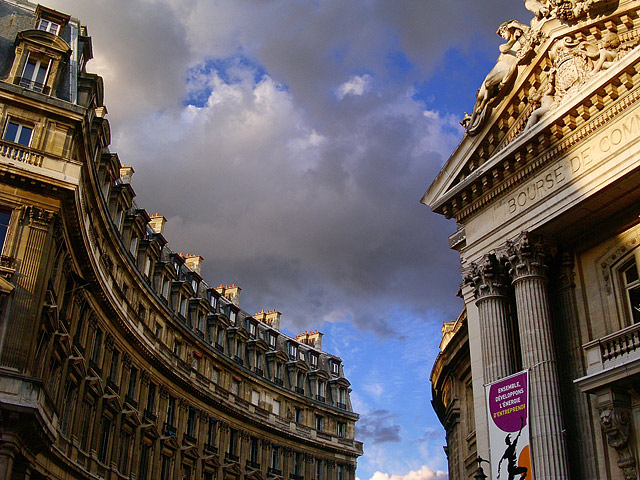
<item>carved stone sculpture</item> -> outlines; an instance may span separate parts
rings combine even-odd
[[[549,74],[548,82],[545,88],[540,91],[536,91],[529,96],[529,102],[538,105],[532,112],[523,131],[526,131],[533,127],[540,119],[543,116],[551,110],[555,104],[555,69]]]
[[[600,411],[600,421],[602,429],[606,436],[608,445],[616,450],[619,458],[618,465],[623,472],[625,480],[637,480],[637,471],[635,458],[628,444],[631,431],[631,427],[628,412],[624,409],[619,407],[611,406]]]
[[[501,53],[496,64],[488,74],[476,94],[476,103],[470,118],[467,123],[467,134],[472,135],[478,132],[484,121],[492,103],[504,87],[513,77],[518,65],[532,49],[532,45],[526,35],[529,31],[529,27],[513,20],[503,23],[498,29],[497,33],[507,41],[499,47]]]

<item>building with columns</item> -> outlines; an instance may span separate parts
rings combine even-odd
[[[529,26],[513,20],[504,22],[496,32],[504,38],[496,64],[480,86],[473,111],[463,119],[466,134],[422,199],[434,212],[456,220],[457,229],[450,237],[450,247],[460,253],[466,324],[441,345],[441,353],[433,369],[434,405],[446,427],[451,480],[470,477],[472,454],[488,459],[506,447],[490,444],[485,385],[526,369],[529,380],[529,426],[531,466],[527,479],[639,479],[640,379],[640,8],[640,0],[526,0],[525,5],[533,16]],[[465,433],[471,423],[462,417],[469,406],[473,409],[473,432]],[[465,354],[470,368],[470,378],[466,377]],[[464,385],[470,385],[472,395],[465,395]],[[455,467],[466,461],[468,470]],[[468,354],[459,347],[467,342]]]
[[[109,150],[110,128],[103,102],[103,79],[84,68],[92,56],[92,44],[86,28],[75,17],[23,0],[0,0],[0,345],[0,480],[64,479],[155,480],[239,479],[354,480],[357,457],[363,453],[362,444],[353,438],[357,415],[352,409],[341,359],[322,350],[322,334],[316,331],[291,337],[280,331],[281,315],[276,309],[250,315],[239,307],[240,287],[233,285],[210,286],[202,277],[203,257],[171,251],[164,236],[165,217],[150,214],[135,202],[134,169]]]

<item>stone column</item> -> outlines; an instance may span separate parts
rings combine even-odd
[[[530,435],[532,451],[531,455],[535,478],[539,480],[560,480],[569,478],[567,455],[563,426],[558,376],[551,326],[551,317],[547,289],[547,266],[545,262],[546,248],[540,241],[528,233],[524,231],[516,240],[507,242],[507,251],[515,293],[518,322],[520,336],[523,368],[529,370]]]
[[[516,364],[515,360],[512,330],[509,320],[509,294],[510,286],[506,270],[494,254],[486,254],[479,263],[472,264],[470,272],[465,277],[465,282],[473,286],[475,290],[476,304],[479,311],[484,382],[490,383],[514,373]]]
[[[567,252],[563,252],[560,256],[560,262],[554,279],[555,293],[554,323],[556,335],[556,351],[558,355],[558,366],[562,398],[567,400],[563,405],[568,440],[577,450],[578,455],[569,457],[571,470],[575,478],[583,478],[588,479],[597,478],[593,427],[590,418],[590,405],[588,395],[581,392],[577,385],[572,381],[585,375],[585,370],[582,351],[582,342],[575,293],[573,256]]]
[[[39,317],[45,293],[52,257],[53,220],[55,219],[53,212],[28,206],[21,211],[18,219],[20,226],[17,231],[16,245],[14,249],[16,256],[17,270],[14,276],[16,285],[10,307],[11,312],[0,332],[0,361],[2,365],[22,371],[31,371],[37,334],[40,323]]]

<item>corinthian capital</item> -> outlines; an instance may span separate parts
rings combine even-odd
[[[493,296],[506,296],[509,286],[509,282],[506,270],[502,262],[497,258],[495,254],[485,254],[479,262],[474,262],[464,279],[465,283],[474,287],[476,299],[481,299]]]
[[[506,252],[512,280],[515,281],[523,277],[530,276],[536,276],[547,277],[547,258],[550,253],[550,249],[545,245],[541,238],[527,232],[523,232],[514,240],[507,241],[506,246]]]

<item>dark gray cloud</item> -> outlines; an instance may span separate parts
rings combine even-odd
[[[401,442],[401,426],[394,423],[394,419],[395,415],[391,414],[388,410],[378,409],[369,412],[361,416],[360,420],[356,423],[356,437],[359,440],[371,445],[381,444],[391,442]]]
[[[283,324],[294,331],[319,326],[326,321],[347,321],[381,336],[399,336],[389,316],[393,307],[423,318],[454,317],[461,306],[453,298],[459,282],[457,254],[448,250],[447,237],[456,227],[417,203],[460,137],[457,119],[430,109],[413,96],[415,83],[425,82],[452,48],[474,55],[497,55],[496,17],[527,18],[521,2],[506,0],[467,2],[402,0],[369,2],[332,0],[313,2],[193,1],[186,4],[177,0],[92,1],[52,0],[50,6],[82,18],[94,38],[95,60],[88,66],[104,76],[114,145],[123,162],[135,166],[134,186],[141,206],[169,217],[167,233],[172,249],[204,255],[204,277],[212,284],[235,282],[244,288],[241,304],[249,311],[276,307],[284,313]],[[204,93],[204,102],[197,107],[183,103],[195,89]],[[227,59],[225,73],[206,67],[217,59]],[[198,72],[186,85],[187,72]],[[229,58],[245,58],[235,64]],[[408,67],[397,59],[403,55]]]

